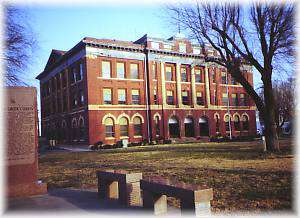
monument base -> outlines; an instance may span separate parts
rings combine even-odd
[[[10,198],[26,197],[30,196],[46,194],[47,192],[47,184],[45,183],[41,183],[35,182],[37,183],[28,183],[22,184],[10,185],[8,186],[7,195]]]

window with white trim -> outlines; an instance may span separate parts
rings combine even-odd
[[[138,68],[138,64],[130,64],[130,78],[133,79],[138,79],[139,77]]]
[[[117,63],[117,78],[125,78],[125,67],[124,63]]]
[[[111,65],[109,61],[102,61],[102,77],[105,78],[111,78]]]
[[[132,91],[131,89],[132,95],[132,104],[140,104],[140,95],[139,90],[137,90],[133,89]]]
[[[126,90],[124,89],[118,89],[118,104],[126,104]]]
[[[104,88],[106,89],[103,89],[103,100],[104,104],[112,104],[112,90],[108,88]]]
[[[134,131],[134,135],[137,136],[141,136],[142,134],[142,121],[140,117],[136,117],[133,119]]]

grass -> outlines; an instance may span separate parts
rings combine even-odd
[[[291,140],[280,140],[282,151],[278,153],[262,153],[260,142],[206,143],[166,145],[135,147],[125,149],[103,150],[96,152],[83,152],[79,153],[61,152],[53,152],[40,156],[39,163],[39,177],[48,184],[49,188],[75,187],[76,188],[96,188],[97,181],[96,176],[96,171],[100,169],[123,169],[134,172],[143,172],[143,177],[149,177],[157,175],[180,181],[212,187],[214,192],[214,198],[212,202],[212,211],[216,212],[259,211],[265,212],[270,211],[293,211],[292,205],[293,199],[292,193],[294,192],[293,181],[293,166],[294,158]],[[173,201],[176,206],[179,202]]]

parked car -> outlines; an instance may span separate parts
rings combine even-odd
[[[292,124],[289,120],[288,122],[285,122],[281,128],[282,128],[282,134],[286,136],[290,136],[292,133]]]

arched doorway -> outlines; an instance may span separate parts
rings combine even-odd
[[[180,136],[180,132],[179,123],[177,118],[173,116],[173,117],[170,118],[168,122],[169,130],[170,139],[171,138],[178,138]]]
[[[185,137],[193,137],[195,136],[194,129],[194,123],[193,118],[189,117],[186,117],[184,120],[185,133]]]
[[[199,126],[200,136],[209,136],[209,127],[208,118],[206,117],[203,117],[199,118]]]

